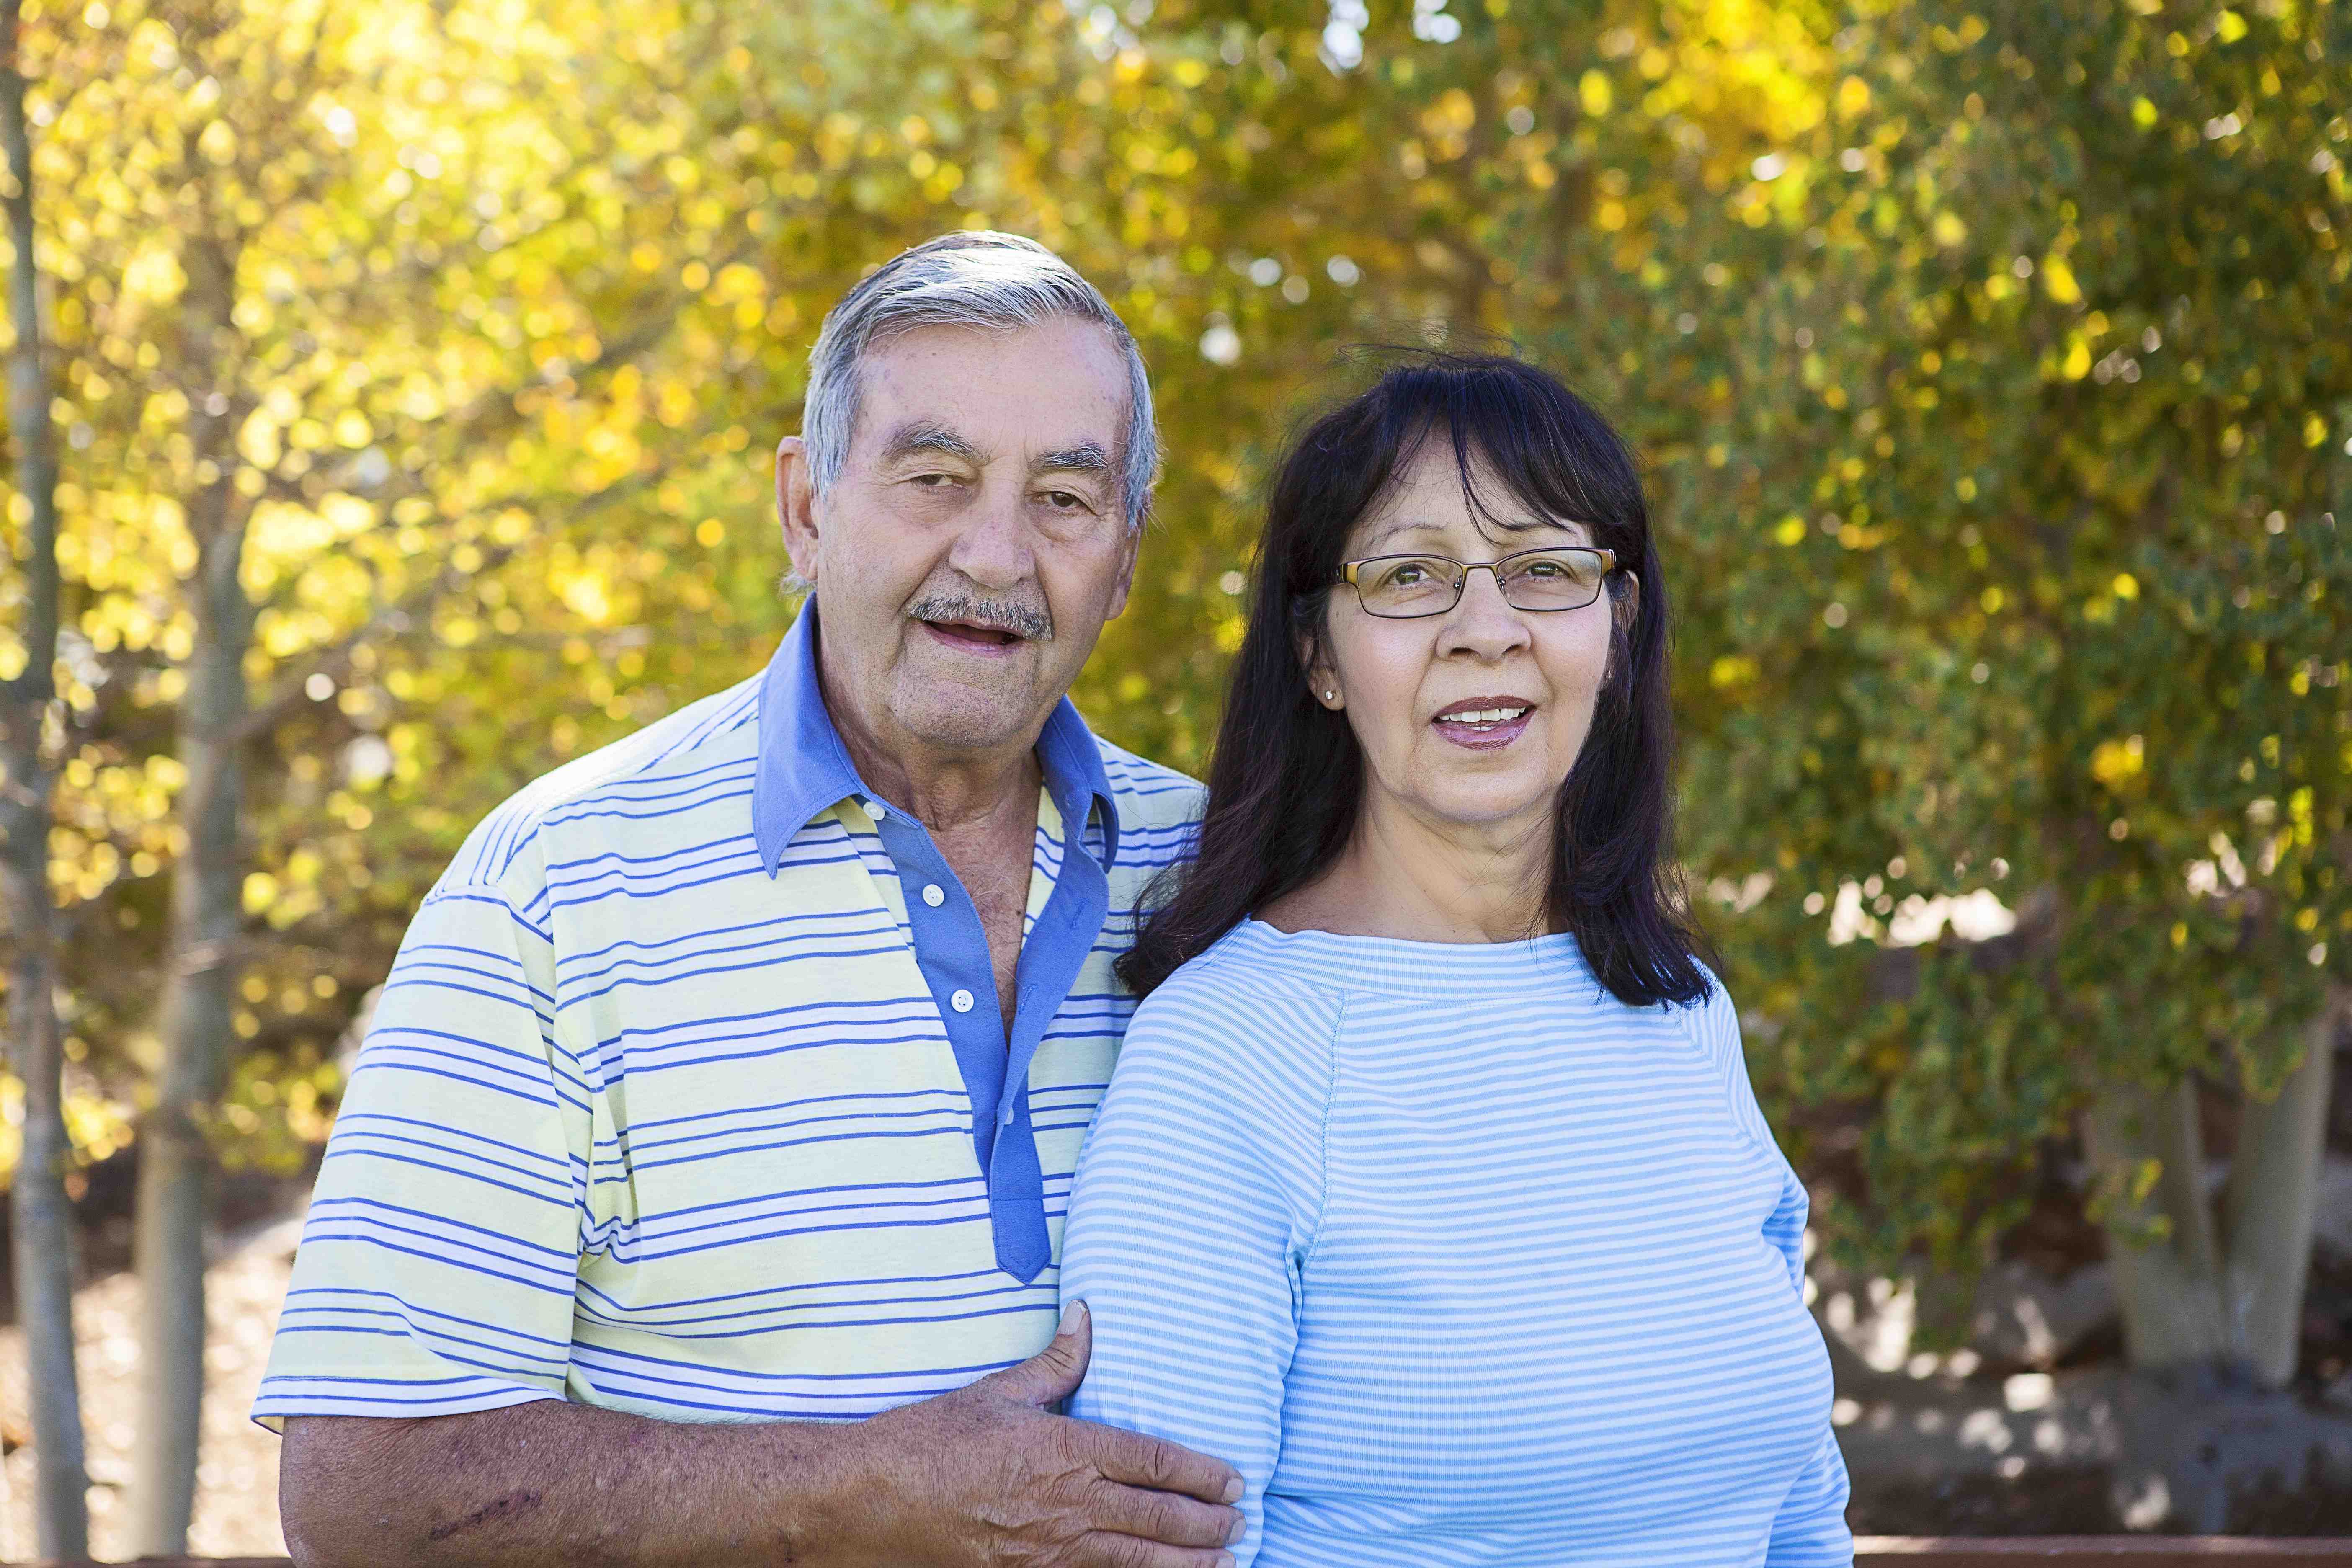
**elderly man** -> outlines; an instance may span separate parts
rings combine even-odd
[[[1082,1376],[1089,1338],[1082,1308],[1056,1325],[1055,1248],[1070,1175],[1132,1004],[1111,977],[1147,882],[1183,850],[1199,802],[1191,782],[1095,739],[1064,694],[1128,594],[1157,458],[1148,382],[1131,338],[1099,293],[1042,247],[1004,235],[965,234],[910,249],[854,288],[829,314],[812,358],[803,436],[782,442],[775,474],[786,549],[813,595],[763,674],[537,782],[481,824],[420,910],[385,987],[327,1152],[257,1417],[284,1424],[283,1514],[297,1559],[308,1563],[1047,1564],[1212,1568],[1239,1530],[1240,1479],[1217,1459],[1048,1413]]]

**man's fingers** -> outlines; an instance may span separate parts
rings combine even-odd
[[[1129,1486],[1181,1494],[1213,1503],[1239,1502],[1244,1491],[1243,1479],[1231,1466],[1164,1440],[1118,1428],[1092,1426],[1086,1428],[1093,1441],[1089,1451],[1097,1468],[1106,1479]]]
[[[985,1387],[1005,1398],[1044,1408],[1069,1396],[1082,1383],[1090,1355],[1090,1321],[1085,1303],[1075,1300],[1065,1310],[1055,1337],[1049,1346],[1029,1360],[982,1381]]]
[[[1085,1536],[1076,1545],[1071,1561],[1080,1568],[1234,1568],[1235,1558],[1226,1550],[1178,1547],[1115,1533],[1097,1532]]]
[[[1241,1535],[1244,1517],[1235,1507],[1202,1502],[1178,1493],[1104,1482],[1087,1512],[1099,1528],[1150,1542],[1179,1547],[1215,1548],[1234,1544]]]

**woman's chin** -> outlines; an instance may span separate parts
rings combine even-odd
[[[1454,787],[1434,787],[1421,795],[1422,816],[1433,825],[1478,834],[1501,828],[1539,825],[1548,829],[1554,811],[1555,788],[1549,780],[1534,780],[1536,787],[1528,788],[1528,780],[1496,780],[1462,781]]]

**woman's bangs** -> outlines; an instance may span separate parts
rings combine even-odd
[[[1506,546],[1512,536],[1546,522],[1581,523],[1593,530],[1639,526],[1638,479],[1629,455],[1594,414],[1546,378],[1490,368],[1466,374],[1426,371],[1400,378],[1392,416],[1402,427],[1388,475],[1366,509],[1395,484],[1442,424],[1445,429],[1466,502],[1488,539]]]

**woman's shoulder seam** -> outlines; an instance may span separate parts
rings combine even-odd
[[[1301,1262],[1302,1269],[1312,1263],[1318,1250],[1329,1208],[1331,1193],[1330,1166],[1331,1127],[1339,1081],[1339,1041],[1345,1026],[1350,993],[1343,990],[1338,993],[1338,1002],[1326,1044],[1328,1059],[1325,1098],[1318,1127],[1318,1187],[1317,1211]]]
[[[1235,989],[1244,985],[1261,993],[1307,995],[1328,1006],[1341,1007],[1351,988],[1269,961],[1263,955],[1233,951],[1229,935],[1177,970],[1161,986],[1187,991],[1212,981]]]
[[[1678,1029],[1700,1060],[1714,1071],[1718,1089],[1740,1134],[1760,1152],[1785,1164],[1785,1158],[1769,1137],[1769,1126],[1753,1126],[1741,1104],[1740,1089],[1746,1082],[1747,1067],[1737,1010],[1721,978],[1706,970],[1710,989],[1707,996],[1690,1004],[1674,1005]],[[1724,1033],[1724,1050],[1719,1054],[1698,1031],[1701,1017],[1717,1007],[1730,1014],[1731,1027]]]
[[[1190,1042],[1207,1037],[1213,1027],[1220,1044],[1230,1044],[1237,1036],[1272,1049],[1308,1079],[1323,1078],[1327,1110],[1333,1066],[1316,1062],[1312,1054],[1318,1047],[1336,1060],[1337,1040],[1350,993],[1345,988],[1264,963],[1250,956],[1212,950],[1183,967],[1145,1000],[1129,1027],[1131,1039],[1138,1025],[1170,1027],[1171,1033]]]

